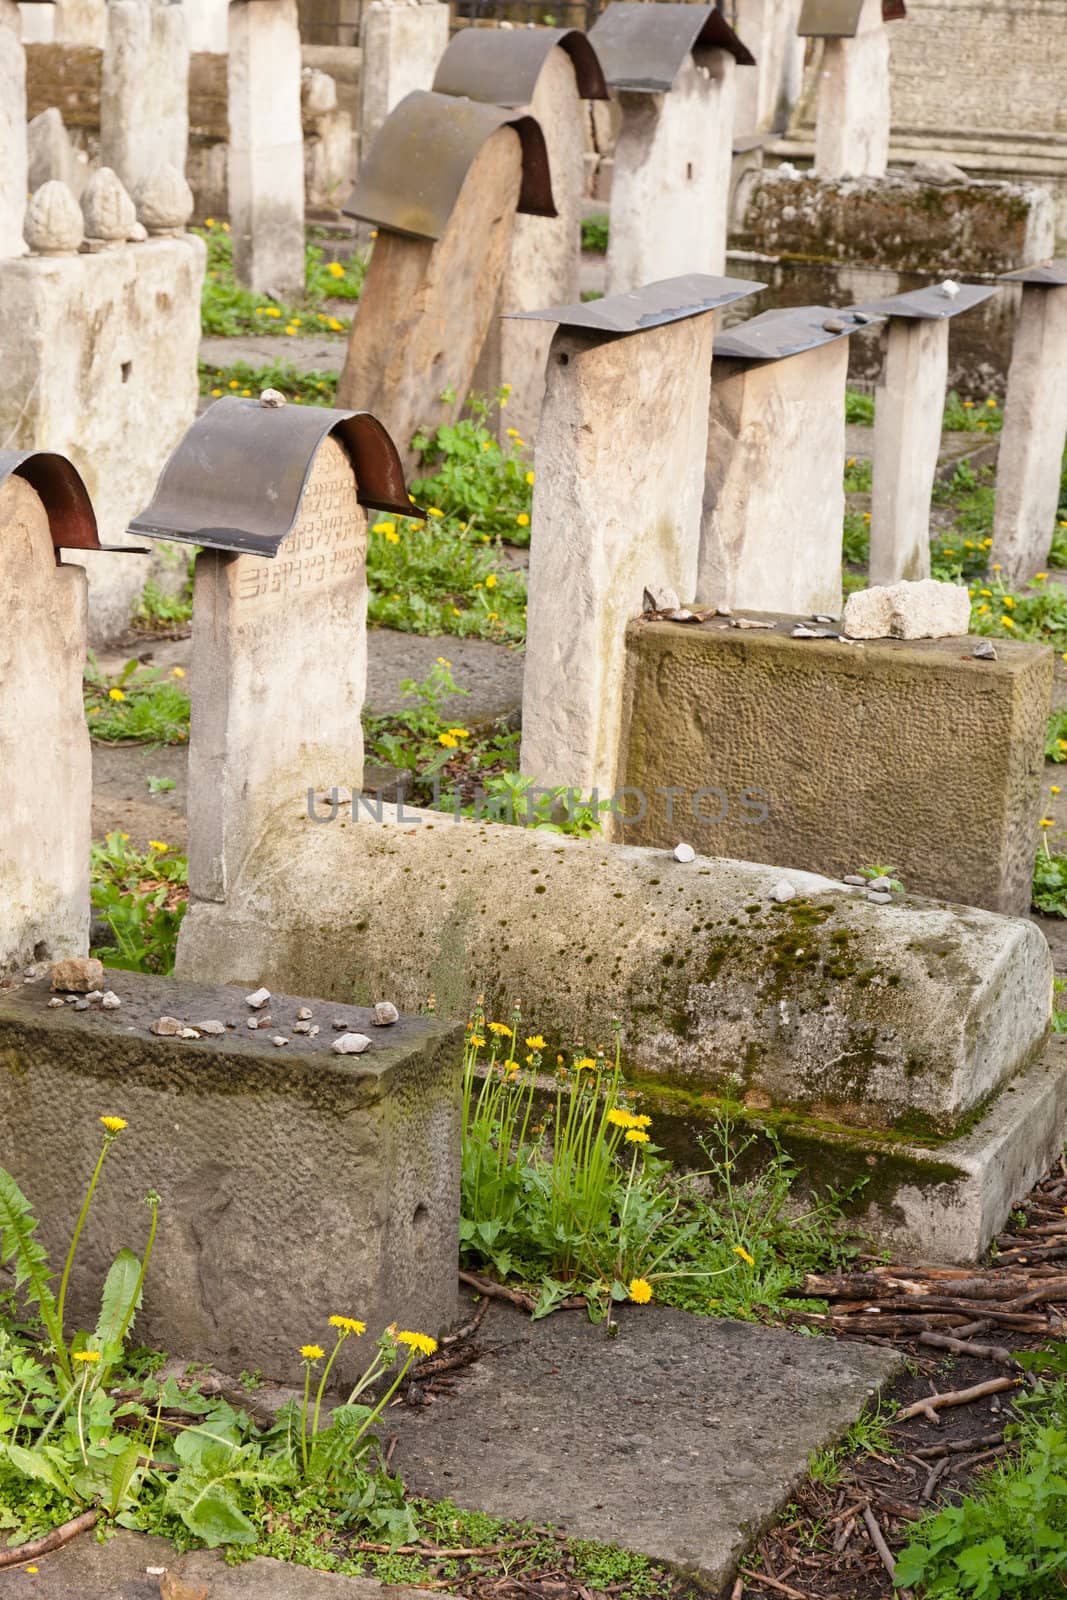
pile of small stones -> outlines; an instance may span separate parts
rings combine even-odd
[[[237,1025],[216,1020],[203,1021],[191,1026],[174,1017],[164,1016],[151,1025],[151,1031],[156,1035],[196,1039],[201,1037],[222,1035]],[[245,1026],[251,1032],[264,1031],[276,1026],[267,1008],[272,998],[269,988],[261,987],[244,998],[252,1014],[246,1018]],[[331,1025],[340,1036],[332,1042],[332,1050],[340,1055],[359,1054],[371,1048],[372,1040],[367,1035],[352,1031],[347,1019],[335,1019]],[[297,1008],[290,1035],[278,1032],[271,1034],[271,1044],[281,1049],[290,1043],[291,1033],[314,1039],[321,1031],[320,1025],[313,1020],[313,1012],[308,1006]],[[378,1027],[390,1026],[399,1020],[399,1011],[390,1001],[378,1001],[373,1008],[373,1024]]]
[[[72,958],[54,963],[51,968],[51,987],[55,992],[48,1002],[49,1007],[58,1008],[70,1003],[78,1011],[89,1010],[94,1003],[107,1010],[120,1009],[122,1001],[111,989],[104,990],[100,986],[104,978],[104,967],[97,958]]]

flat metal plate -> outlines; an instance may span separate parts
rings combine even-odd
[[[597,56],[587,36],[579,30],[555,28],[501,29],[464,28],[453,36],[439,64],[432,86],[434,92],[512,108],[530,105],[544,64],[554,47],[567,52],[573,62],[579,95],[584,99],[608,99],[610,94]]]
[[[430,91],[413,91],[393,109],[360,166],[353,191],[343,207],[343,213],[411,237],[437,240],[444,230],[471,165],[487,140],[504,125],[514,128],[522,144],[522,180],[517,210],[529,214],[555,218],[547,148],[537,119],[503,107]]]
[[[587,35],[600,61],[606,81],[612,89],[651,93],[669,92],[686,57],[698,46],[727,50],[740,65],[755,65],[755,59],[717,9],[708,4],[649,3],[645,0],[612,0]]]
[[[1050,260],[1000,275],[1000,281],[1008,283],[1018,283],[1049,287],[1067,286],[1067,257]]]
[[[853,308],[846,310],[816,305],[769,310],[744,323],[732,327],[716,335],[713,354],[715,359],[746,361],[770,361],[788,358],[825,345],[880,321],[878,316],[865,313],[857,316]]]
[[[401,462],[392,440],[381,423],[369,413],[308,406],[263,407],[258,400],[224,397],[204,412],[186,434],[163,469],[152,503],[130,523],[131,531],[152,537],[194,543],[216,549],[274,557],[294,524],[314,456],[326,436],[334,436],[352,460],[360,504],[404,516],[424,515],[408,498]]]
[[[32,450],[20,451],[0,450],[0,486],[12,474],[23,478],[39,496],[48,516],[54,549],[117,550],[135,554],[149,554],[144,547],[104,545],[100,542],[95,514],[90,497],[81,476],[69,459],[58,453]]]
[[[564,328],[613,336],[627,334],[702,314],[765,288],[763,283],[699,274],[691,274],[653,283],[631,292],[609,296],[593,301],[506,315],[518,319],[542,320],[556,323]]]
[[[861,304],[852,309],[880,316],[920,320],[938,320],[954,317],[982,303],[999,291],[995,285],[960,284],[955,295],[946,294],[939,286],[932,286]]]
[[[855,37],[865,0],[803,0],[797,32],[800,37],[850,38]]]

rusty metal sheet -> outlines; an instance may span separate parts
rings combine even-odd
[[[612,0],[587,36],[597,54],[607,83],[612,89],[650,93],[669,92],[686,57],[698,47],[720,48],[730,53],[740,65],[755,65],[755,59],[717,8],[708,4],[648,3],[644,0]]]
[[[803,0],[797,32],[800,37],[851,38],[856,36],[865,0]],[[882,21],[887,22],[906,18],[906,0],[882,0]]]
[[[907,15],[906,0],[882,0],[882,12],[883,22],[905,19]]]
[[[489,29],[469,28],[458,31],[452,38],[438,66],[432,86],[433,92],[454,96],[465,96],[476,101],[511,108],[530,105],[546,58],[556,46],[567,52],[573,62],[579,94],[583,99],[608,99],[609,93],[599,61],[587,35],[576,29],[550,28],[522,29]]]
[[[516,114],[513,110],[431,91],[412,91],[390,113],[359,170],[353,190],[343,207],[343,213],[411,237],[436,240],[444,230],[473,161],[487,140],[504,125],[514,128],[522,145],[522,177],[518,211],[551,218],[557,215],[552,196],[548,155],[541,127],[533,116]]]
[[[598,300],[506,315],[514,318],[550,321],[570,330],[599,333],[608,336],[624,335],[698,315],[730,303],[766,287],[763,283],[699,274],[692,274],[656,282],[631,292],[608,296]]]
[[[959,284],[956,293],[947,293],[939,286],[932,286],[860,304],[852,309],[879,316],[919,320],[938,320],[954,317],[980,304],[999,291],[995,285]]]
[[[18,451],[0,450],[0,484],[13,475],[23,478],[37,493],[45,508],[55,549],[102,550],[119,550],[135,554],[148,554],[144,547],[101,545],[95,514],[89,494],[79,473],[69,459],[58,453],[32,450]]]
[[[744,323],[736,325],[716,335],[713,358],[743,361],[770,361],[788,358],[814,349],[856,332],[881,320],[879,316],[853,308],[846,310],[816,305],[769,310]]]
[[[250,552],[273,558],[293,526],[316,451],[327,436],[334,436],[352,460],[360,504],[404,516],[424,515],[408,498],[400,457],[385,427],[369,413],[308,406],[264,407],[258,400],[224,397],[211,406],[188,431],[164,467],[152,503],[129,524],[132,532],[239,553]]]
[[[1067,256],[1046,261],[1019,269],[1000,275],[999,281],[1007,283],[1018,283],[1035,286],[1054,287],[1067,286]]]

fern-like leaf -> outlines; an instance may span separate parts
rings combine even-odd
[[[39,1306],[44,1320],[50,1328],[55,1319],[56,1303],[48,1282],[52,1275],[49,1269],[47,1252],[34,1236],[38,1225],[29,1202],[10,1173],[0,1167],[0,1263],[13,1261],[15,1288],[25,1285],[26,1300]]]

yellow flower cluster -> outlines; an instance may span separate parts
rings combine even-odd
[[[489,1031],[499,1036],[511,1038],[513,1036],[511,1027],[503,1023],[490,1021],[488,1024]]]
[[[646,1115],[636,1115],[615,1106],[608,1112],[607,1119],[610,1124],[628,1130],[644,1130],[651,1126],[652,1119]]]
[[[429,1356],[436,1352],[438,1346],[436,1340],[429,1336],[418,1332],[406,1331],[400,1331],[395,1335],[396,1341],[418,1351],[424,1355]]]
[[[361,1321],[335,1314],[330,1316],[328,1320],[330,1326],[336,1328],[345,1334],[354,1334],[360,1337],[366,1330],[366,1325]]]

